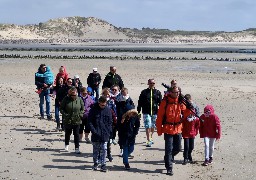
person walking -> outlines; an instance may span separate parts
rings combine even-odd
[[[218,116],[216,115],[214,111],[214,107],[211,105],[207,105],[204,109],[204,114],[201,115],[200,118],[201,119],[199,131],[200,133],[200,138],[202,138],[204,139],[205,149],[205,160],[203,164],[201,165],[206,166],[207,166],[213,162],[213,154],[215,141],[220,139],[221,137],[221,124]]]
[[[148,82],[148,88],[141,91],[138,102],[137,110],[139,114],[140,113],[142,108],[142,110],[144,123],[144,126],[146,130],[146,137],[147,139],[146,146],[149,147],[154,143],[153,138],[153,134],[155,130],[156,124],[155,125],[157,116],[158,108],[162,99],[162,96],[160,91],[155,88],[155,80],[153,79],[149,79]]]
[[[98,73],[98,69],[97,68],[93,68],[93,72],[89,74],[88,79],[87,77],[87,81],[88,87],[91,87],[92,89],[92,93],[94,96],[94,92],[96,94],[95,99],[95,101],[98,101],[99,95],[99,86],[101,82],[101,75]]]
[[[68,151],[69,149],[69,145],[70,137],[73,130],[75,149],[75,153],[80,154],[79,145],[79,133],[80,125],[82,122],[81,120],[83,116],[84,112],[84,105],[83,101],[78,95],[77,89],[75,87],[71,87],[68,92],[68,96],[67,96],[63,99],[61,103],[60,110],[63,116],[63,121],[65,129],[65,150]]]
[[[120,90],[121,89],[125,86],[124,85],[122,79],[116,72],[116,67],[114,66],[110,66],[110,71],[106,76],[103,82],[103,84],[102,89],[107,88],[105,87],[110,88],[114,85],[118,85]]]
[[[37,73],[35,73],[35,85],[37,86],[37,90],[39,90],[41,91],[38,91],[40,100],[39,106],[40,108],[40,113],[41,119],[44,119],[44,99],[46,103],[46,111],[47,119],[50,120],[51,120],[50,107],[50,87],[52,84],[54,82],[49,80],[52,79],[53,79],[53,73],[49,78],[45,78],[44,74],[48,74],[50,73],[46,73],[47,67],[45,64],[41,64],[39,68]],[[48,68],[49,70],[49,67]]]
[[[101,169],[102,173],[107,171],[106,164],[107,147],[107,143],[109,140],[111,134],[112,128],[112,114],[110,109],[107,105],[107,98],[102,96],[101,96],[98,101],[94,105],[89,112],[88,119],[89,126],[92,134],[91,139],[93,147],[93,160],[94,164],[93,166],[93,170],[97,170],[98,166],[101,165]]]
[[[178,87],[175,86],[168,89],[168,93],[164,96],[163,100],[161,101],[157,116],[156,124],[157,130],[158,135],[161,136],[164,132],[165,148],[165,154],[164,159],[165,163],[165,167],[167,171],[167,175],[173,175],[173,164],[174,156],[178,154],[180,151],[181,134],[182,126],[181,116],[182,112],[186,109],[186,106],[181,102],[179,102],[179,95],[180,91],[179,91]]]

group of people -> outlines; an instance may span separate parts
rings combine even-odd
[[[183,165],[193,162],[192,154],[195,136],[200,132],[200,137],[204,138],[205,148],[205,160],[202,165],[206,166],[212,163],[213,157],[214,144],[221,136],[221,127],[219,118],[214,112],[213,105],[207,105],[204,109],[204,113],[200,116],[199,107],[193,102],[190,94],[182,95],[176,80],[172,80],[170,85],[161,84],[168,89],[163,94],[155,88],[155,80],[152,78],[148,80],[148,87],[140,92],[137,109],[135,111],[135,105],[123,83],[122,79],[116,72],[116,66],[110,66],[110,71],[105,77],[103,81],[102,90],[100,95],[101,76],[95,67],[89,75],[87,79],[87,87],[83,86],[78,75],[74,75],[74,80],[70,78],[64,66],[59,67],[59,71],[54,81],[54,76],[49,66],[41,64],[35,76],[35,82],[40,99],[39,103],[41,119],[44,119],[44,98],[46,103],[46,111],[47,119],[51,120],[50,109],[50,96],[55,96],[55,118],[57,125],[57,129],[64,129],[65,133],[65,150],[69,151],[69,145],[70,137],[73,131],[76,154],[80,153],[79,148],[79,144],[83,139],[83,134],[86,143],[92,143],[93,147],[93,169],[96,170],[100,167],[100,171],[107,172],[106,159],[112,162],[113,158],[111,152],[111,144],[117,145],[116,134],[118,134],[118,142],[120,149],[120,154],[123,158],[123,163],[126,170],[130,169],[128,158],[134,150],[136,135],[138,134],[140,125],[140,119],[143,118],[147,141],[145,147],[151,147],[154,143],[153,136],[155,129],[160,137],[164,133],[165,147],[165,152],[164,159],[167,175],[173,175],[173,166],[174,158],[181,150],[181,145],[182,137],[184,140],[184,150],[183,154],[184,160]],[[62,127],[60,127],[60,122],[59,111],[62,115]],[[91,141],[88,135],[91,133]]]

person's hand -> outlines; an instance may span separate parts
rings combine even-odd
[[[43,86],[44,87],[48,87],[48,85],[44,83]]]

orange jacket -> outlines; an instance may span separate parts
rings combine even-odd
[[[172,134],[172,135],[176,134],[181,133],[182,128],[181,117],[181,111],[185,110],[186,108],[186,106],[178,101],[178,97],[174,99],[168,96],[165,96],[161,102],[160,105],[157,116],[156,124],[157,130],[157,132],[159,136],[163,134],[162,133]],[[163,120],[166,119],[166,121]]]

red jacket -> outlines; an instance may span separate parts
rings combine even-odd
[[[195,137],[198,133],[199,128],[200,124],[199,118],[193,116],[195,119],[191,121],[188,120],[188,117],[191,117],[189,116],[194,114],[189,110],[187,109],[184,111],[182,125],[183,125],[182,130],[182,137],[185,138],[195,138]]]
[[[63,67],[64,71],[63,73],[58,73],[56,76],[55,81],[54,79],[54,83],[55,85],[62,76],[63,79],[63,84],[65,84],[68,78],[68,73],[66,71],[66,67],[64,66],[60,66]]]
[[[162,135],[162,133],[164,133],[174,135],[180,133],[181,133],[182,126],[181,119],[181,112],[186,109],[186,106],[178,101],[178,97],[174,99],[168,96],[165,96],[161,102],[159,108],[157,116],[156,124],[157,130],[158,135]],[[164,119],[167,122],[165,123],[164,124]]]
[[[200,133],[200,137],[202,138],[206,137],[220,139],[221,135],[221,126],[220,121],[217,115],[215,114],[214,113],[214,109],[212,105],[208,105],[204,108],[204,112],[209,111],[210,111],[210,114],[208,118],[205,114],[204,114],[200,116],[200,120],[201,118],[202,120],[200,123],[200,130],[199,128]]]

